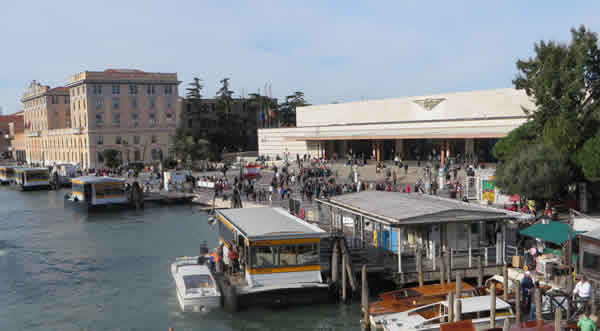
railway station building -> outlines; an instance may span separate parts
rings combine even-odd
[[[329,158],[336,156],[340,158],[350,155],[378,161],[392,160],[396,154],[404,160],[426,160],[430,158],[441,161],[461,155],[485,162],[493,162],[493,147],[497,140],[503,137],[528,119],[524,109],[533,110],[535,106],[530,98],[522,91],[511,88],[452,93],[424,96],[351,102],[347,103],[317,105],[298,108],[296,114],[296,128],[258,129],[259,155],[295,159],[297,154]]]

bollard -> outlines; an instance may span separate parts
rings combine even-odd
[[[346,268],[347,258],[343,253],[342,258],[342,286],[342,301],[343,303],[347,303],[347,272]]]
[[[496,290],[494,282],[490,282],[490,296],[491,300],[490,305],[490,328],[495,328],[496,310]]]
[[[509,331],[510,329],[510,322],[509,318],[505,318],[504,320],[503,331]]]
[[[461,271],[457,271],[456,274],[456,298],[457,300],[461,298],[462,296],[462,273]]]
[[[554,320],[555,327],[555,331],[561,331],[562,329],[562,325],[561,317],[562,319],[561,309],[557,307],[557,308],[555,311],[555,322]]]
[[[508,273],[508,269],[506,264],[504,264],[503,267],[503,284],[504,290],[503,297],[505,301],[508,301],[508,297],[510,286],[509,287]]]
[[[483,286],[483,266],[482,257],[480,256],[478,256],[478,277],[477,282],[478,280],[478,286],[481,287]]]
[[[535,300],[536,320],[543,320],[542,314],[542,310],[541,303],[542,302],[541,297],[541,291],[539,287],[536,287],[535,290],[534,294],[535,296]]]
[[[369,310],[368,293],[367,270],[367,269],[366,265],[363,265],[362,270],[362,298],[361,296],[362,301],[364,324],[364,329],[366,330],[370,330]]]
[[[445,257],[442,255],[440,255],[440,285],[445,285]]]
[[[462,309],[462,300],[459,298],[457,298],[456,301],[456,308],[454,321],[456,322],[461,321]]]
[[[520,291],[521,291],[519,282],[515,280],[515,304],[516,322],[517,324],[521,323],[521,296]]]
[[[417,265],[418,277],[419,287],[423,287],[424,285],[423,279],[422,264],[422,257],[421,250],[422,249],[418,248],[416,253],[417,255]]]
[[[448,295],[448,322],[452,322],[454,319],[454,306],[455,308],[454,301],[454,294],[453,292],[449,292]]]

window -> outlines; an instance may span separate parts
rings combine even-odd
[[[152,155],[152,159],[155,160],[162,160],[162,151],[159,149],[152,149],[151,153]]]
[[[122,143],[122,139],[121,136],[116,136],[115,143],[118,145]]]
[[[96,109],[102,109],[103,105],[103,98],[101,97],[96,97]]]
[[[135,150],[134,153],[134,159],[135,161],[139,161],[141,158],[141,154],[139,150]]]
[[[150,97],[149,100],[149,107],[152,109],[156,108],[155,107],[155,101],[154,97]]]
[[[69,104],[69,96],[64,96],[64,104]]]
[[[118,84],[112,84],[112,94],[115,95],[119,95],[120,93],[120,85]]]
[[[131,99],[131,107],[134,109],[138,108],[137,107],[137,98],[133,97]]]
[[[275,252],[273,247],[265,246],[255,246],[252,250],[252,266],[256,268],[266,268],[275,266],[274,259]]]
[[[172,90],[173,86],[171,85],[166,85],[164,90],[164,94],[166,95],[170,95],[172,94]]]
[[[302,245],[298,245],[298,264],[302,265],[305,264],[319,264],[319,253],[317,248],[318,244],[304,244]]]
[[[296,246],[294,245],[290,245],[286,246],[280,246],[279,249],[279,259],[278,264],[282,266],[293,265],[297,265]]]
[[[184,285],[186,289],[186,294],[195,293],[200,293],[202,288],[212,288],[215,286],[212,279],[209,275],[189,275],[187,276],[183,276]]]
[[[155,93],[155,86],[150,84],[147,87],[147,94],[150,95],[154,95]]]
[[[95,84],[93,85],[92,86],[92,94],[96,95],[100,95],[102,94],[101,85]]]
[[[140,136],[133,136],[133,143],[136,144],[140,144]]]
[[[98,127],[102,127],[104,124],[104,113],[96,113],[96,126]]]
[[[138,93],[138,88],[136,84],[130,84],[129,87],[129,94],[132,95],[137,95]]]
[[[156,135],[152,135],[151,138],[151,143],[157,143],[157,139]]]
[[[97,136],[97,143],[98,145],[102,145],[103,143],[103,136]]]
[[[155,127],[158,123],[158,121],[156,117],[156,113],[150,113],[149,115],[150,121],[150,125],[151,127]]]
[[[599,255],[591,254],[590,252],[584,251],[583,254],[583,270],[584,272],[591,271],[596,272],[600,271],[600,257]]]
[[[169,121],[173,120],[172,119],[172,114],[171,113],[167,113],[166,115],[166,119]]]
[[[112,100],[112,105],[113,109],[119,109],[120,107],[120,98],[116,97],[115,96]]]
[[[51,103],[54,104],[58,104],[58,96],[53,96],[55,95],[51,96]]]
[[[132,120],[137,121],[138,119],[138,113],[134,112],[132,113],[131,114]]]
[[[188,128],[191,129],[193,125],[193,123],[192,119],[188,119]]]
[[[167,109],[171,109],[172,107],[172,100],[169,96],[166,101],[166,103]]]
[[[113,126],[118,127],[120,126],[120,113],[112,113],[112,122]]]

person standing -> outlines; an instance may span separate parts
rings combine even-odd
[[[525,307],[529,307],[531,295],[532,295],[534,286],[533,280],[532,280],[530,271],[526,271],[525,275],[521,281],[522,306]]]
[[[590,319],[590,313],[589,309],[586,309],[585,315],[581,315],[580,319],[578,320],[577,327],[582,331],[596,331],[597,329],[596,325],[592,319]]]
[[[576,300],[578,299],[584,302],[587,306],[587,301],[588,303],[590,298],[592,287],[591,289],[591,285],[587,279],[586,275],[582,275],[582,276],[581,280],[577,283],[573,291],[573,294]]]

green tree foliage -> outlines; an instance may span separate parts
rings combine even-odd
[[[281,104],[278,108],[280,120],[280,126],[295,126],[296,122],[296,111],[297,107],[308,106],[304,98],[304,93],[300,91],[296,91],[293,95],[286,96],[285,102]]]
[[[508,135],[501,139],[495,144],[493,152],[495,158],[499,160],[510,160],[513,155],[518,155],[519,153],[536,139],[535,129],[532,122],[527,122],[517,128],[512,130]]]
[[[572,41],[568,44],[551,41],[541,41],[535,44],[535,56],[517,62],[518,73],[513,83],[517,89],[523,90],[534,101],[535,109],[522,109],[531,119],[499,141],[494,148],[494,156],[501,161],[496,173],[503,179],[495,181],[499,187],[511,193],[519,193],[531,198],[552,198],[563,192],[567,184],[564,180],[576,181],[581,179],[583,173],[587,179],[597,178],[596,169],[592,166],[595,144],[585,142],[595,135],[600,122],[598,97],[600,97],[600,53],[597,35],[583,27],[571,30]],[[582,151],[582,146],[587,146],[587,153]]]
[[[102,153],[104,161],[104,165],[109,168],[116,168],[120,166],[121,164],[120,153],[118,150],[112,149],[107,149],[102,152]]]
[[[201,83],[202,79],[195,77],[194,76],[193,81],[194,82],[189,83],[190,88],[186,88],[187,93],[186,94],[186,99],[194,103],[200,103],[202,99],[201,90],[202,92],[203,86]]]
[[[178,159],[184,161],[190,159],[193,161],[202,159],[208,157],[208,150],[209,142],[204,139],[199,139],[187,134],[184,129],[177,129],[174,138],[174,145],[175,153]]]
[[[586,180],[593,181],[600,181],[600,129],[596,135],[592,138],[586,141],[582,148],[577,155],[577,160],[582,169],[584,175]]]
[[[553,146],[540,143],[530,145],[509,161],[502,163],[497,166],[495,177],[495,184],[507,191],[514,194],[518,194],[529,199],[555,199],[565,193],[571,180],[571,171],[568,160]]]

